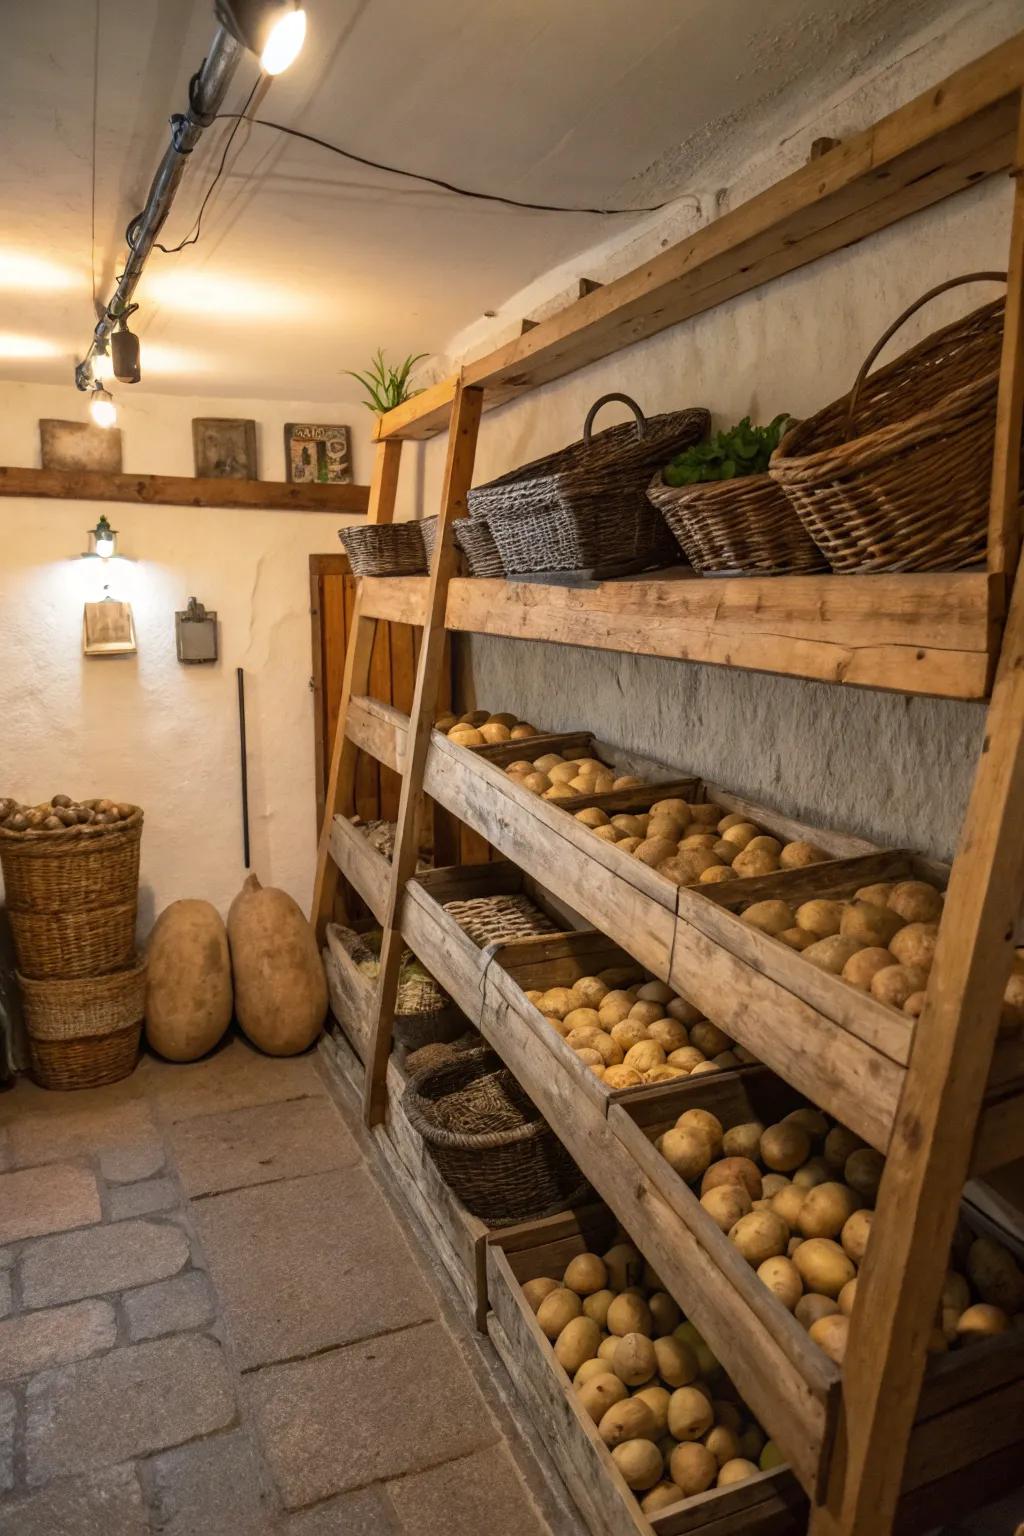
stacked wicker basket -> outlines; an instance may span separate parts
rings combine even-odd
[[[0,827],[0,860],[24,1006],[33,1076],[41,1086],[53,1089],[87,1088],[118,1080],[132,1072],[138,1054],[145,1000],[145,961],[135,954],[139,859],[143,813],[138,807],[123,807],[123,819],[112,824],[14,832]]]

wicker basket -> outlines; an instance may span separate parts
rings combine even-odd
[[[469,1211],[493,1226],[554,1213],[579,1199],[586,1185],[578,1169],[512,1075],[487,1048],[463,1052],[456,1058],[414,1074],[403,1091],[403,1107],[411,1125],[422,1137],[439,1172]]]
[[[456,900],[444,904],[444,908],[476,945],[483,948],[490,944],[506,942],[518,938],[556,933],[560,931],[554,922],[525,895],[493,895],[463,900]]]
[[[353,574],[357,576],[402,576],[427,574],[427,562],[421,521],[405,522],[346,527],[338,530],[338,536],[346,551]]]
[[[1005,281],[1005,273],[972,273],[934,287],[900,316],[870,351],[850,394],[790,430],[773,456],[769,474],[782,487],[810,536],[836,572],[920,571],[959,568],[979,563],[985,556],[1004,300],[995,301],[931,335],[869,379],[867,374],[882,348],[906,320],[936,295],[967,282]]]
[[[482,514],[457,519],[453,526],[455,542],[463,553],[470,576],[477,578],[502,578],[505,574],[505,569],[487,518]]]
[[[28,978],[50,980],[79,978],[112,972],[129,966],[134,952],[140,845],[143,821],[142,809],[132,808],[131,816],[118,824],[102,827],[80,826],[49,832],[12,832],[0,828],[0,859],[19,972]]]
[[[131,968],[92,978],[41,981],[18,973],[34,1079],[44,1088],[67,1090],[92,1087],[120,1079],[132,1072],[137,1057],[145,1005],[146,959],[137,957]]]
[[[824,570],[827,563],[806,532],[784,493],[767,473],[727,481],[672,487],[665,484],[660,471],[647,490],[650,501],[659,509],[693,569],[703,575],[777,575]]]
[[[640,407],[628,396],[615,393],[602,396],[587,413],[582,441],[469,492],[468,503],[472,519],[485,516],[506,573],[512,574],[551,571],[585,571],[598,578],[679,562],[679,550],[645,493],[653,472],[674,455],[707,435],[710,419],[707,410],[695,409],[645,419]],[[637,424],[616,426],[594,436],[591,429],[597,412],[609,401],[622,401],[633,411]]]

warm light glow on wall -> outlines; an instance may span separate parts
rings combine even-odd
[[[43,292],[58,291],[84,286],[85,275],[48,261],[31,253],[0,247],[0,289],[16,291]]]
[[[0,333],[0,359],[47,359],[62,355],[62,349],[52,342],[43,338],[5,333]]]
[[[166,343],[150,341],[147,336],[144,343],[145,365],[147,375],[195,375],[210,371],[210,363],[199,354]]]
[[[234,275],[180,271],[160,271],[146,284],[147,298],[171,310],[208,315],[230,320],[236,317],[248,319],[257,318],[268,324],[309,312],[311,303],[308,293],[298,289],[281,288],[244,281]],[[147,368],[150,347],[147,342]]]

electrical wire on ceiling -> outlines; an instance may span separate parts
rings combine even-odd
[[[235,121],[226,139],[218,167],[207,189],[192,227],[188,235],[175,246],[167,247],[158,242],[154,242],[155,248],[168,255],[177,253],[188,246],[196,244],[200,236],[203,217],[210,199],[224,172],[229,153],[242,122],[252,123],[253,119],[249,119],[245,115],[260,85],[266,77],[261,71],[257,77],[240,112],[236,114],[218,114],[219,117],[234,117]],[[131,236],[132,224],[125,233],[128,244],[132,245]]]

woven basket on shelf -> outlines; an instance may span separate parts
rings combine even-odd
[[[939,293],[969,281],[1005,281],[1005,274],[985,271],[950,280],[930,290],[895,321],[869,353],[850,394],[789,430],[772,459],[769,472],[786,494],[810,536],[836,572],[918,571],[959,568],[979,563],[985,556],[996,408],[1005,300],[998,300],[937,331],[869,378],[867,374],[882,348],[908,318]]]
[[[732,480],[675,487],[664,484],[660,470],[648,488],[649,500],[660,510],[693,569],[704,575],[729,574],[776,575],[826,570],[826,561],[805,530],[782,490],[766,472]]]
[[[70,827],[59,831],[13,832],[0,828],[0,861],[19,971],[26,977],[40,979],[70,979],[111,972],[130,965],[134,950],[140,846],[144,812],[134,806],[129,817],[115,825]]]
[[[379,962],[379,956],[360,933],[331,922],[326,928],[327,953],[333,963],[328,967],[329,988],[335,1013],[342,1023],[358,1026],[373,1006],[377,987],[377,971],[363,968],[370,962]],[[450,1039],[464,1031],[465,1023],[449,996],[432,977],[401,975],[397,992],[393,1033],[396,1041],[408,1050],[414,1050],[425,1044]],[[403,956],[403,968],[412,955],[407,949]]]
[[[418,520],[404,522],[346,527],[338,530],[339,538],[345,548],[353,574],[357,576],[401,576],[427,574],[427,564],[421,524]]]
[[[582,441],[518,469],[468,493],[471,518],[485,517],[505,571],[511,575],[531,572],[585,570],[599,578],[679,562],[679,551],[660,516],[647,499],[646,489],[653,472],[686,447],[706,437],[710,419],[707,410],[695,409],[645,418],[639,406],[628,396],[615,393],[602,396],[587,413]],[[599,409],[610,401],[624,402],[633,411],[636,421],[592,435],[593,420]]]
[[[579,1198],[586,1186],[578,1169],[513,1076],[487,1048],[463,1052],[457,1057],[412,1075],[403,1093],[403,1107],[412,1127],[420,1134],[439,1172],[470,1212],[494,1226],[557,1212]]]
[[[506,573],[487,518],[482,513],[468,517],[462,517],[456,520],[453,526],[454,540],[464,555],[469,575],[475,578],[502,578]]]
[[[137,1055],[145,1005],[146,959],[137,957],[132,967],[100,976],[70,980],[40,980],[18,974],[23,1003],[33,1077],[45,1088],[66,1090],[98,1086],[127,1076],[133,1069]]]
[[[527,897],[522,895],[494,895],[444,903],[444,908],[475,943],[482,948],[490,944],[505,942],[516,938],[558,933],[559,929],[553,921]]]

